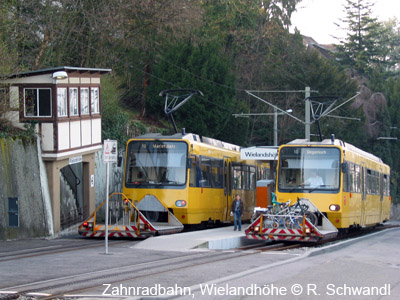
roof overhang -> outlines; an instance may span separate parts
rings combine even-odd
[[[112,71],[112,69],[94,68],[72,67],[64,66],[60,66],[62,67],[59,67],[44,69],[13,74],[6,76],[4,76],[8,79],[24,77],[35,76],[44,74],[48,74],[61,71],[64,71],[68,73],[76,72],[83,73],[100,74],[104,74],[108,73]]]

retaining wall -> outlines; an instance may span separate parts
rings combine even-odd
[[[43,180],[41,173],[42,168],[40,164],[42,164],[41,158],[39,152],[37,141],[26,141],[7,139],[0,139],[0,239],[16,239],[32,237],[40,237],[52,235],[51,216],[49,213],[49,202],[45,204],[46,198],[46,187],[42,184],[48,180]],[[9,203],[9,199],[16,200],[16,206],[10,208]],[[17,218],[17,224],[14,222]],[[11,210],[15,211],[10,213]]]

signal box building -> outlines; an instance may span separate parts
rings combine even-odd
[[[58,233],[69,219],[84,217],[95,209],[94,175],[95,171],[95,153],[102,149],[101,122],[101,74],[110,73],[111,69],[64,67],[58,67],[11,75],[2,82],[0,93],[6,94],[9,101],[6,116],[16,126],[23,127],[24,122],[35,122],[41,140],[42,158],[46,167],[52,210],[54,233]],[[69,185],[68,189],[62,188]],[[71,201],[67,199],[75,198]]]

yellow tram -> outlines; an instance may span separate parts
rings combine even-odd
[[[306,140],[295,140],[287,144],[280,146],[277,168],[276,194],[278,202],[294,201],[298,198],[308,198],[330,221],[338,229],[373,226],[389,219],[391,203],[390,190],[390,168],[377,157],[340,140],[334,139],[317,142],[310,142]]]
[[[178,134],[167,136],[156,134],[148,134],[131,139],[127,142],[123,193],[135,203],[139,203],[146,195],[153,195],[168,208],[183,225],[199,225],[212,224],[230,221],[230,204],[235,194],[241,195],[245,206],[244,219],[250,219],[251,215],[256,204],[256,180],[265,179],[269,170],[268,164],[247,160],[240,160],[240,147],[235,145],[189,133]]]

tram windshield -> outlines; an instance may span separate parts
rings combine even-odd
[[[279,175],[278,188],[280,191],[293,192],[300,190],[308,190],[308,192],[316,190],[328,190],[330,191],[339,189],[340,176],[340,149],[332,147],[285,147],[280,149],[279,160]]]
[[[133,141],[128,144],[126,167],[126,176],[125,181],[127,187],[134,187],[150,185],[184,185],[186,182],[186,176],[187,170],[186,165],[187,161],[188,145],[184,142],[162,141]]]

